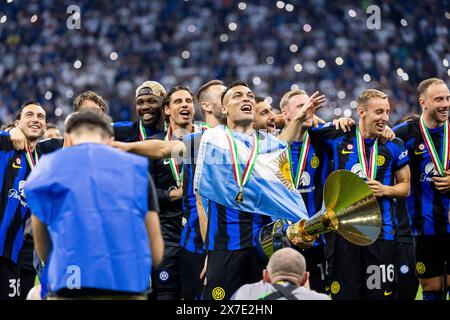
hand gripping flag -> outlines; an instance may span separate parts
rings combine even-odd
[[[219,126],[204,132],[200,145],[194,182],[194,192],[209,200],[233,209],[271,216],[275,219],[284,218],[295,222],[308,217],[307,211],[301,196],[295,188],[292,180],[289,160],[287,154],[287,144],[268,134],[260,132],[258,139],[248,135],[232,132],[234,143],[230,143],[224,126]],[[237,182],[236,171],[244,173],[244,185]],[[236,201],[236,196],[240,191],[241,184],[243,196],[243,202]],[[253,169],[249,177],[245,176],[246,168],[253,165]],[[240,170],[236,170],[232,167],[235,162],[240,166]],[[259,140],[259,148],[253,148],[253,144]],[[255,149],[257,149],[258,155],[254,157]]]

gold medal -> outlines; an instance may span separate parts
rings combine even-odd
[[[243,196],[242,188],[237,194],[235,198],[235,200],[238,204],[242,203],[244,199],[244,194]]]

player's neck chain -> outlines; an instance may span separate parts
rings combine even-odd
[[[372,180],[376,179],[377,171],[378,146],[378,138],[375,139],[370,155],[369,163],[367,163],[365,143],[364,138],[361,133],[358,126],[356,126],[356,130],[357,150],[359,160],[363,174],[369,179]]]
[[[181,186],[183,182],[183,167],[180,172],[179,166],[175,158],[169,158],[169,163],[174,180],[176,181],[177,187],[181,187]],[[172,135],[170,125],[167,130],[166,137],[165,135],[164,141],[171,141],[171,137]]]
[[[253,132],[252,137],[253,140],[252,147],[249,158],[246,164],[245,169],[243,173],[241,171],[241,167],[239,161],[239,156],[235,138],[233,132],[225,125],[225,131],[226,135],[229,145],[233,170],[234,177],[237,184],[239,188],[239,191],[235,198],[235,202],[239,203],[243,202],[244,198],[243,189],[244,185],[247,183],[254,168],[259,151],[259,137],[256,131]]]
[[[444,140],[442,144],[442,158],[443,156],[442,163],[431,136],[425,124],[424,118],[422,114],[419,121],[419,126],[421,133],[429,152],[431,158],[435,168],[441,176],[446,176],[445,170],[449,168],[449,136],[450,132],[448,119],[444,125]]]
[[[38,156],[35,148],[34,152],[31,152],[31,150],[29,146],[28,145],[25,151],[25,155],[30,168],[32,170],[34,169],[36,164],[38,160]],[[33,155],[34,153],[34,157]]]

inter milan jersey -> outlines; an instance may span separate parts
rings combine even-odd
[[[121,122],[113,123],[114,133],[116,141],[127,142],[133,142],[140,141],[140,121],[139,120],[132,122],[126,121],[128,122]],[[161,133],[161,130],[155,130],[144,127],[146,136],[150,137],[159,133]]]
[[[11,260],[15,263],[18,263],[19,254],[23,244],[24,234],[23,235],[25,221],[30,217],[30,210],[25,198],[23,189],[25,181],[31,171],[24,152],[14,150],[9,137],[9,133],[0,131],[0,188],[1,192],[0,207],[0,256]]]
[[[352,172],[365,179],[361,169],[361,164],[359,163],[356,138],[356,127],[354,126],[350,131],[345,133],[341,130],[337,130],[332,126],[325,126],[320,129],[312,129],[311,140],[317,145],[325,143],[330,157],[333,161],[333,170],[344,169]],[[394,186],[395,172],[408,164],[409,160],[407,151],[402,140],[397,138],[384,144],[378,143],[377,171],[376,180],[385,185]],[[382,220],[382,229],[380,233],[379,239],[395,240],[397,230],[395,207],[393,199],[388,197],[377,198],[381,210]],[[367,159],[370,159],[370,155],[375,139],[364,139]]]
[[[411,172],[411,191],[410,195],[406,200],[406,205],[409,216],[411,220],[413,233],[415,235],[430,235],[448,233],[450,232],[450,225],[448,220],[449,202],[449,193],[442,194],[435,189],[432,177],[439,175],[434,166],[428,149],[422,136],[419,126],[419,120],[404,122],[393,129],[399,138],[403,139],[409,152]],[[443,141],[444,127],[433,129],[428,129],[439,156],[442,161],[442,145]]]
[[[311,143],[308,150],[308,154],[305,167],[300,179],[299,184],[297,189],[302,196],[310,218],[312,216],[322,209],[323,195],[323,187],[329,172],[330,166],[329,168],[328,154],[326,153],[324,148],[318,148]],[[294,141],[290,146],[290,150],[292,162],[292,168],[291,168],[293,177],[296,177],[298,168],[299,158],[303,144],[303,142]],[[317,246],[324,241],[324,237],[320,236],[318,240],[314,242],[313,246]]]
[[[205,245],[208,251],[222,251],[227,250],[231,251],[255,247],[258,245],[259,233],[262,227],[272,222],[272,217],[251,212],[238,210],[226,207],[212,200],[208,200],[208,224]],[[234,134],[235,138],[246,144],[247,148],[251,148],[251,141],[247,135],[241,134]],[[231,164],[230,165],[230,170],[233,170]]]
[[[178,186],[170,168],[170,161],[167,157],[163,159],[155,160],[150,160],[150,172],[155,183],[160,209],[160,216],[159,216],[161,225],[162,233],[165,243],[174,246],[179,246],[182,227],[182,200],[170,201],[170,193],[169,188]],[[164,140],[166,133],[161,132],[150,137],[150,139],[160,140]],[[178,168],[182,169],[182,163]],[[173,141],[178,138],[172,137]]]
[[[204,131],[187,135],[183,137],[183,142],[185,143],[187,151],[183,165],[184,169],[183,184],[183,196],[182,200],[183,210],[183,215],[182,222],[183,226],[180,245],[188,251],[195,253],[204,253],[203,242],[200,231],[200,227],[198,218],[197,203],[193,188],[193,184],[195,172],[195,167],[201,138]]]

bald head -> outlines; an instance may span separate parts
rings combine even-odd
[[[282,280],[297,282],[301,282],[305,275],[306,268],[306,264],[305,259],[302,254],[295,250],[291,248],[283,248],[276,251],[270,258],[267,267],[270,277],[272,282],[276,282]]]

